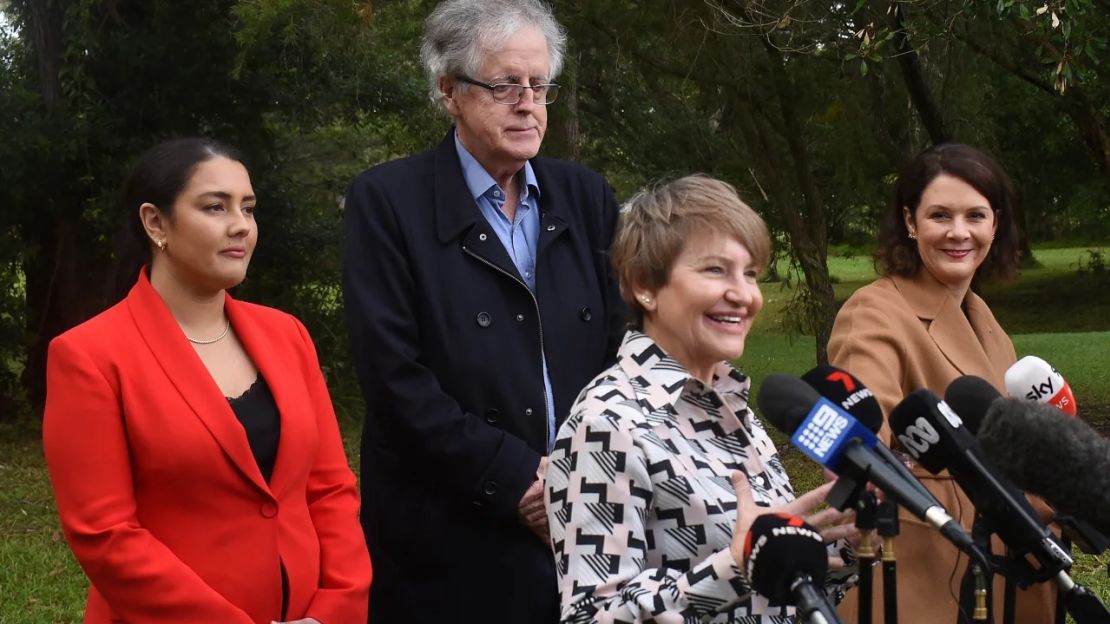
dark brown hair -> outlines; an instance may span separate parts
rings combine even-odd
[[[224,157],[237,162],[244,161],[238,151],[231,147],[211,139],[194,137],[169,140],[158,144],[144,152],[136,161],[121,191],[120,206],[123,222],[117,250],[113,282],[109,295],[112,302],[122,299],[136,280],[140,268],[151,261],[151,243],[139,217],[139,207],[145,203],[153,203],[166,218],[172,219],[174,203],[186,186],[200,164],[216,157]]]
[[[915,217],[925,188],[940,174],[947,174],[966,182],[987,199],[997,224],[994,240],[987,256],[976,272],[975,280],[1012,277],[1018,265],[1018,236],[1014,213],[1017,201],[1010,178],[993,158],[973,147],[956,143],[945,143],[929,148],[922,152],[900,171],[888,209],[881,222],[875,258],[876,271],[884,275],[894,274],[909,277],[916,275],[922,266],[916,242],[909,238],[903,214],[903,208],[910,210],[911,220]]]

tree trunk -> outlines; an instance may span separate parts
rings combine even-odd
[[[786,176],[790,168],[774,158],[776,151],[769,136],[771,131],[759,122],[746,97],[733,98],[730,114],[722,121],[739,131],[749,154],[760,154],[762,157],[752,159],[752,166],[772,208],[781,216],[790,237],[792,252],[802,269],[806,284],[817,306],[812,321],[816,339],[815,357],[818,363],[827,363],[827,344],[834,318],[835,302],[826,262],[823,254],[808,230],[792,189],[797,187],[797,183]]]
[[[581,149],[579,138],[578,81],[578,57],[568,48],[564,68],[557,82],[561,85],[557,102],[549,107],[549,131],[545,141],[545,152],[551,156],[579,161]]]
[[[50,116],[62,108],[62,94],[60,78],[61,58],[62,24],[65,7],[65,0],[31,0],[29,4],[30,12],[31,39],[35,53],[40,94],[46,111]]]
[[[764,47],[783,121],[782,130],[788,146],[797,187],[801,189],[805,215],[803,219],[796,209],[788,208],[791,241],[813,299],[812,318],[816,341],[815,357],[818,364],[827,364],[827,346],[835,316],[835,297],[827,264],[827,227],[824,201],[817,184],[802,125],[795,107],[796,98],[794,86],[784,67],[778,51],[769,40],[764,40]]]
[[[38,73],[39,92],[49,131],[53,138],[59,186],[37,188],[22,210],[29,216],[20,226],[21,234],[29,249],[23,260],[26,295],[26,319],[28,332],[34,337],[27,349],[25,367],[21,379],[31,408],[37,412],[44,403],[46,358],[49,343],[56,336],[88,318],[103,306],[103,265],[91,250],[96,243],[87,236],[80,212],[85,202],[79,178],[63,146],[70,138],[60,78],[62,62],[62,21],[66,4],[63,0],[31,0],[26,6],[29,10],[31,35]]]
[[[1083,141],[1104,178],[1110,179],[1110,137],[1107,132],[1105,115],[1091,101],[1084,91],[1079,86],[1075,86],[1066,91],[1062,97],[1064,110],[1077,126]]]
[[[933,97],[918,54],[910,42],[906,27],[901,3],[895,2],[889,11],[897,58],[901,73],[912,103],[933,144],[945,143],[952,140],[943,120],[943,114]]]
[[[89,242],[83,241],[81,219],[75,210],[57,206],[53,222],[44,223],[41,230],[32,236],[38,251],[29,255],[24,264],[28,331],[35,337],[28,348],[22,380],[31,410],[38,411],[44,404],[46,359],[49,343],[55,337],[82,322],[104,308],[104,268],[106,264],[89,249]]]

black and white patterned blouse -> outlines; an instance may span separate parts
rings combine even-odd
[[[762,624],[793,622],[793,608],[773,606],[750,590],[729,549],[736,516],[736,499],[729,475],[737,469],[747,474],[755,501],[762,506],[792,501],[795,495],[773,442],[748,406],[750,379],[726,363],[719,364],[711,387],[704,386],[642,332],[627,332],[616,363],[582,391],[558,434],[546,473],[546,502],[561,594],[561,622],[696,622]]]

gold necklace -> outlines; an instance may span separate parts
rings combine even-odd
[[[185,334],[185,336],[188,341],[194,344],[203,345],[212,344],[221,340],[229,333],[230,327],[230,319],[228,319],[224,330],[215,338],[208,340],[202,340],[194,339]]]

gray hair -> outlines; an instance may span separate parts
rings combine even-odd
[[[426,20],[420,55],[429,84],[431,100],[442,105],[442,96],[438,84],[440,78],[458,75],[476,76],[480,70],[484,51],[495,50],[522,28],[531,26],[539,30],[546,40],[550,58],[549,79],[554,80],[562,67],[566,42],[566,31],[556,20],[549,6],[540,0],[445,0],[439,4]],[[459,85],[460,90],[469,87],[464,83]]]

